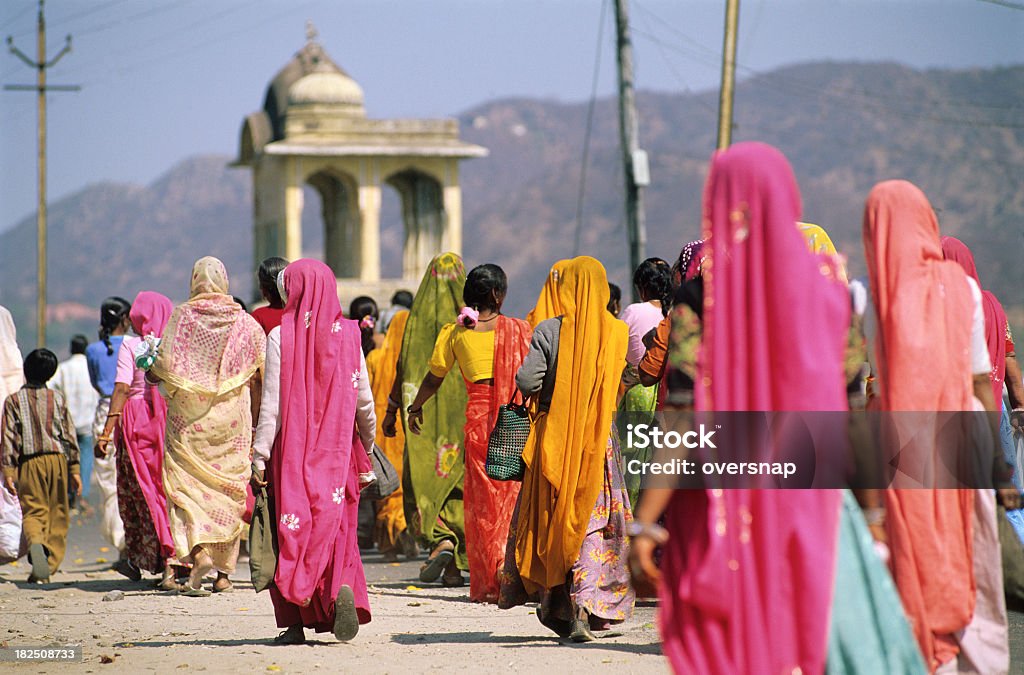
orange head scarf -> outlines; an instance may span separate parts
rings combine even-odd
[[[542,321],[562,314],[562,309],[559,302],[558,293],[558,284],[565,267],[572,261],[566,259],[555,262],[551,269],[534,308],[526,315],[526,321],[534,328]]]
[[[619,379],[625,363],[628,334],[627,326],[607,312],[609,292],[605,270],[598,260],[584,256],[563,262],[557,282],[557,301],[562,310],[555,384],[549,413],[539,418],[522,454],[527,467],[522,489],[516,556],[522,578],[528,592],[564,584],[566,575],[577,559],[604,476],[605,455],[612,422]]]
[[[863,222],[863,236],[872,296],[878,317],[878,334],[875,347],[881,403],[883,410],[954,411],[971,409],[972,393],[969,353],[973,302],[963,269],[955,262],[944,260],[936,216],[925,195],[913,184],[901,179],[876,184],[867,198]]]

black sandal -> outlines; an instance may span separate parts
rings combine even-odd
[[[419,581],[428,583],[437,581],[448,565],[454,558],[454,544],[449,540],[445,540],[438,545],[434,550],[431,555],[421,568],[419,574]],[[441,549],[447,544],[448,548]]]

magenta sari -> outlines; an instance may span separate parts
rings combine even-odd
[[[321,633],[333,630],[336,597],[342,584],[352,588],[360,624],[371,621],[364,572],[357,545],[358,475],[369,464],[355,424],[358,379],[366,376],[360,369],[361,340],[358,322],[343,318],[337,295],[335,277],[325,264],[311,260],[299,260],[286,267],[285,277],[288,299],[281,325],[281,374],[279,431],[271,453],[270,481],[274,494],[278,530],[279,552],[274,584],[270,589],[279,628],[300,624]]]
[[[832,262],[809,252],[795,224],[800,215],[800,196],[791,168],[779,150],[757,143],[742,143],[714,156],[704,192],[705,286],[704,332],[696,390],[696,409],[706,411],[760,411],[845,410],[847,406],[842,365],[849,315],[847,293]],[[676,673],[758,673],[823,672],[825,665],[841,497],[839,490],[676,490],[664,518],[671,537],[663,553],[659,623],[665,653]]]
[[[140,568],[156,573],[163,570],[167,559],[174,557],[174,546],[169,523],[167,501],[163,486],[163,461],[167,411],[167,404],[156,388],[145,383],[142,371],[135,366],[131,354],[134,347],[142,341],[138,338],[127,338],[121,346],[122,353],[127,351],[128,363],[122,363],[124,355],[120,353],[117,381],[130,385],[129,396],[122,409],[120,423],[117,430],[118,496],[119,511],[125,526],[125,544],[127,557]],[[136,296],[128,316],[137,335],[161,337],[174,306],[167,297],[155,292],[143,291]]]

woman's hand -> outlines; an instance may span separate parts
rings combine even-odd
[[[410,406],[407,410],[407,421],[409,429],[414,434],[419,435],[421,432],[423,421],[423,413],[422,408],[413,408]]]
[[[661,574],[654,561],[654,553],[659,543],[649,536],[635,536],[631,540],[628,558],[628,563],[631,581],[637,595],[645,597],[652,597],[656,595],[658,582],[660,582]]]
[[[397,434],[397,410],[391,409],[389,408],[384,416],[382,424],[382,429],[385,437],[390,438],[394,438]]]
[[[253,466],[250,480],[250,484],[255,492],[259,490],[259,489],[267,487],[268,483],[265,479],[265,471],[257,469]]]
[[[18,495],[15,479],[13,476],[5,476],[3,482],[4,487],[11,495],[16,496]]]
[[[94,449],[94,457],[98,459],[106,459],[110,454],[108,447],[111,440],[110,435],[102,435],[97,437]]]

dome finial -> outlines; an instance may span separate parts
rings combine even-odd
[[[318,31],[315,26],[311,20],[306,20],[306,27],[305,31],[307,42],[311,43],[316,41],[319,35]]]

